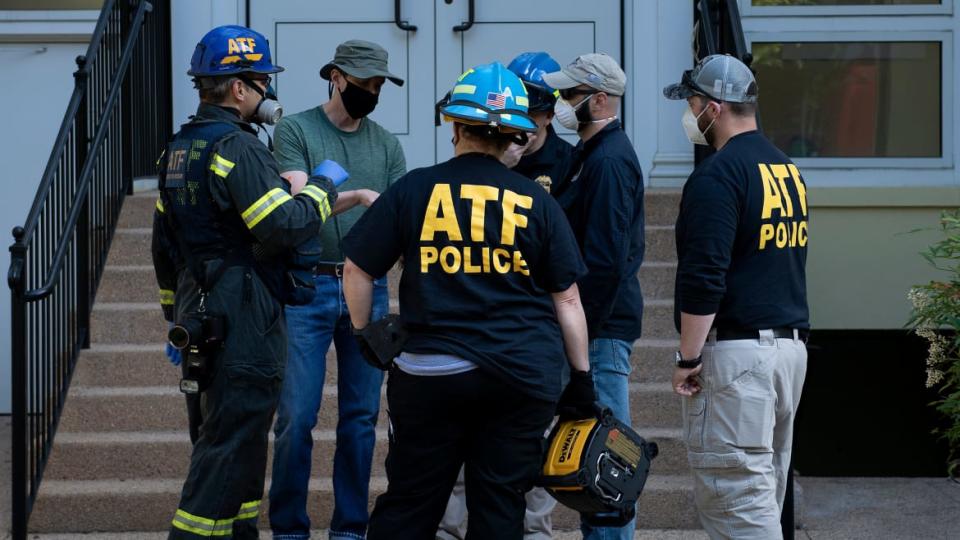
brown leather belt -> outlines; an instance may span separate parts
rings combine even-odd
[[[319,263],[314,268],[314,275],[321,275],[334,276],[342,279],[343,273],[344,263]]]

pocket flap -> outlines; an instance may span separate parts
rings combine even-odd
[[[745,456],[741,453],[722,453],[700,452],[688,452],[688,460],[691,467],[701,469],[732,468],[743,466],[745,463]]]

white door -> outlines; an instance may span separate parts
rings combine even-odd
[[[579,55],[592,52],[605,52],[621,63],[620,0],[593,0],[588,3],[572,0],[445,0],[436,2],[437,38],[436,56],[437,76],[437,100],[452,88],[457,77],[469,67],[498,60],[506,66],[518,54],[527,51],[546,51],[563,66]],[[437,160],[442,161],[452,157],[451,128],[443,124],[437,137]],[[558,132],[571,142],[576,142],[576,135],[555,123]],[[474,6],[473,26],[470,26],[470,3]],[[470,28],[462,30],[454,30],[455,26]]]
[[[352,0],[348,2],[318,2],[314,0],[250,0],[250,27],[269,37],[276,62],[287,70],[277,76],[276,89],[288,115],[313,107],[327,100],[327,83],[318,76],[319,69],[332,59],[337,44],[352,38],[377,42],[388,50],[390,70],[407,80],[402,88],[386,83],[372,118],[400,138],[409,169],[430,165],[452,156],[449,125],[434,129],[434,103],[451,89],[457,77],[469,67],[497,60],[506,64],[519,53],[531,50],[546,50],[563,65],[582,53],[603,51],[620,60],[620,0],[594,0],[587,9],[583,3],[571,0]],[[401,29],[395,22],[398,4],[401,20],[416,27],[415,31]],[[471,1],[474,8],[473,25],[456,32],[454,26],[467,26]]]
[[[370,117],[398,137],[403,147],[409,169],[433,162],[433,137],[432,120],[434,103],[432,87],[434,69],[433,18],[429,2],[409,0],[403,2],[403,18],[416,20],[417,32],[401,30],[394,22],[394,0],[353,0],[342,2],[319,2],[315,0],[251,0],[250,5],[250,27],[266,35],[270,41],[276,63],[286,68],[276,79],[276,89],[286,114],[293,114],[316,106],[328,100],[328,83],[319,76],[319,69],[333,59],[337,44],[352,39],[362,39],[378,43],[389,52],[389,70],[407,81],[402,88],[388,82],[382,88],[379,104]],[[420,16],[413,13],[414,5],[418,5]]]

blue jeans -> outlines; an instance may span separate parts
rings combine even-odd
[[[369,365],[362,357],[352,333],[349,316],[342,289],[342,280],[333,276],[314,276],[317,296],[311,304],[286,308],[289,355],[277,414],[269,516],[274,539],[310,538],[310,521],[306,511],[313,442],[311,431],[316,426],[324,385],[327,352],[332,340],[336,346],[338,369],[338,417],[333,473],[334,509],[329,532],[330,538],[363,539],[367,530],[369,485],[383,372]],[[375,280],[371,320],[386,316],[389,306],[386,278]]]
[[[596,393],[600,403],[611,409],[615,416],[623,422],[632,425],[630,416],[628,379],[631,371],[630,358],[632,342],[617,339],[597,338],[589,342],[589,358]],[[584,540],[628,540],[634,538],[635,519],[621,528],[607,527],[592,527],[585,523],[580,523]]]

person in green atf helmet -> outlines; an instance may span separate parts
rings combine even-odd
[[[282,306],[299,293],[290,288],[288,263],[298,247],[315,239],[337,200],[333,181],[345,179],[336,167],[328,163],[327,176],[310,175],[298,195],[290,195],[273,158],[249,123],[275,123],[281,109],[270,89],[270,77],[284,68],[273,65],[266,37],[241,26],[222,26],[209,31],[196,47],[188,74],[193,77],[201,102],[194,117],[175,135],[158,162],[160,195],[155,208],[152,251],[164,315],[173,326],[169,333],[171,361],[182,361],[184,374],[179,388],[188,395],[193,446],[189,470],[170,529],[169,538],[230,537],[238,539],[257,539],[257,521],[264,484],[269,431],[278,402],[286,358],[286,332]]]
[[[505,167],[500,161],[506,148],[537,128],[528,115],[528,96],[521,81],[499,62],[471,68],[460,77],[447,99],[438,104],[438,112],[453,124],[454,157],[446,162],[408,173],[382,194],[345,239],[344,288],[353,326],[363,336],[370,321],[373,276],[381,275],[402,257],[405,269],[400,284],[400,324],[409,336],[390,368],[387,392],[390,429],[386,492],[377,499],[367,536],[372,540],[433,538],[461,467],[465,475],[467,505],[470,511],[467,535],[472,538],[520,539],[523,535],[524,497],[539,473],[544,432],[558,410],[572,419],[593,416],[595,396],[587,358],[585,321],[575,283],[586,271],[572,233],[558,204],[537,184]],[[564,389],[568,363],[571,373]]]

